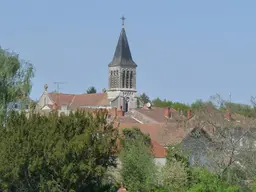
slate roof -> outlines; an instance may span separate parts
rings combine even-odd
[[[123,27],[121,31],[120,35],[116,48],[113,59],[109,64],[109,67],[114,66],[128,66],[137,67],[136,63],[133,61],[128,41],[124,27]]]

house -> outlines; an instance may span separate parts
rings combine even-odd
[[[137,64],[133,60],[130,49],[125,29],[124,24],[123,24],[114,55],[112,60],[108,66],[108,89],[105,93],[87,94],[72,94],[56,93],[48,92],[48,85],[45,85],[44,90],[38,102],[37,110],[44,112],[48,112],[53,110],[57,110],[61,113],[69,114],[67,113],[78,108],[121,108],[125,112],[137,107],[138,103],[137,97],[136,80],[136,72]]]

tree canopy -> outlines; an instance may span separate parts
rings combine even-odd
[[[123,178],[125,186],[129,189],[127,190],[133,192],[139,191],[144,192],[150,191],[154,188],[156,184],[156,180],[157,170],[155,165],[153,155],[152,157],[151,145],[149,145],[149,137],[145,135],[138,129],[125,129],[124,132],[124,140],[123,147],[121,152],[120,157],[122,163],[121,174]]]
[[[162,100],[159,98],[155,98],[157,99],[152,100],[153,106],[160,107],[171,107],[177,110],[182,110],[184,113],[185,116],[187,112],[190,108],[190,105],[181,103],[179,102],[174,102],[166,100],[167,99]]]
[[[107,114],[104,112],[97,112],[95,115],[83,112],[77,112],[73,113],[68,116],[59,116],[55,113],[48,116],[42,116],[34,114],[28,118],[23,114],[12,112],[7,119],[5,128],[0,127],[0,189],[14,192],[23,191],[76,191],[99,191],[101,187],[101,181],[108,166],[115,166],[116,142],[118,134],[117,130],[112,123],[108,123],[106,118]]]
[[[32,88],[31,78],[32,79],[34,75],[34,69],[31,63],[28,62],[20,59],[18,54],[5,50],[0,47],[0,103],[0,117],[2,121],[4,119],[7,112],[7,108],[10,103],[18,100],[22,100],[27,99]]]
[[[145,94],[147,93],[142,93],[139,98],[139,99],[142,103],[144,105],[149,102],[150,102],[150,99],[148,95]]]
[[[95,87],[93,86],[92,86],[88,88],[86,92],[87,92],[87,94],[97,93],[97,91]]]

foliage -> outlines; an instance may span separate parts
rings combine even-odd
[[[187,154],[182,150],[182,146],[180,145],[170,145],[167,150],[167,162],[170,163],[175,162],[177,161],[182,163],[187,167],[189,167],[189,164],[188,157],[186,157]]]
[[[124,134],[125,135],[124,140],[124,144],[120,155],[120,159],[122,163],[121,174],[123,178],[125,186],[129,190],[127,191],[135,192],[138,190],[144,192],[151,191],[155,186],[155,178],[157,171],[152,154],[151,148],[145,141],[145,136],[137,130],[129,132],[127,128]]]
[[[231,112],[236,112],[238,114],[242,115],[246,117],[254,117],[255,119],[256,115],[256,109],[250,106],[250,105],[236,103],[232,103],[228,102],[230,103],[225,103],[220,109],[223,111],[227,109],[228,107]]]
[[[183,162],[175,160],[166,164],[162,169],[162,175],[163,185],[166,190],[171,191],[181,192],[186,191],[188,183],[189,173],[188,169]]]
[[[191,185],[189,188],[188,192],[200,192],[204,191],[211,192],[236,192],[240,189],[239,188],[238,186],[233,186],[225,181],[226,180],[222,180],[215,175],[216,174],[211,173],[205,169],[201,168],[193,168],[191,179]]]
[[[0,188],[4,191],[53,191],[100,191],[101,186],[101,181],[108,166],[115,166],[116,140],[118,136],[117,130],[112,123],[107,123],[107,113],[103,112],[98,112],[94,115],[78,111],[67,116],[59,116],[55,113],[48,116],[41,116],[34,114],[27,118],[24,113],[20,114],[13,112],[7,117],[6,128],[0,127]]]
[[[106,93],[107,92],[106,88],[103,88],[102,91],[102,93]]]
[[[256,176],[253,181],[253,183],[251,187],[252,191],[252,192],[256,192]]]
[[[150,145],[150,140],[151,142],[150,136],[142,133],[139,128],[135,128],[137,127],[133,128],[127,128],[123,129],[124,140],[122,141],[126,142],[124,141],[133,139],[134,140],[139,139],[143,139],[143,140],[146,145]]]
[[[139,99],[143,104],[144,105],[149,102],[150,102],[150,99],[148,95],[145,94],[147,93],[142,93],[139,98]]]
[[[97,93],[97,91],[95,87],[93,86],[92,86],[88,88],[86,92],[88,93],[86,94],[90,94]]]
[[[162,100],[159,98],[157,98],[152,101],[152,102],[154,106],[159,107],[169,107],[173,108],[177,110],[181,110],[185,113],[183,114],[186,115],[188,110],[190,109],[190,106],[189,105],[178,102],[174,102],[166,100],[167,99]]]
[[[162,175],[161,175],[163,182],[162,186],[162,190],[168,191],[195,192],[200,192],[204,191],[211,192],[226,192],[234,192],[241,189],[237,186],[233,185],[224,178],[220,177],[214,173],[209,172],[209,171],[202,167],[194,167],[189,166],[188,158],[183,155],[186,154],[182,150],[181,146],[170,146],[168,149],[168,154],[167,161],[166,165],[162,169]]]
[[[4,50],[0,47],[0,103],[0,120],[2,121],[5,117],[7,113],[7,108],[9,103],[14,102],[18,100],[22,100],[27,98],[30,92],[32,87],[31,80],[33,78],[34,74],[34,70],[32,64],[23,60],[20,60],[18,54]]]

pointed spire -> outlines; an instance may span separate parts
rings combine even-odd
[[[125,18],[123,15],[121,19],[122,21],[122,29],[119,38],[114,55],[112,62],[108,65],[111,66],[135,66],[135,67],[137,66],[135,62],[133,61],[129,46],[128,41],[124,27],[124,22]]]

